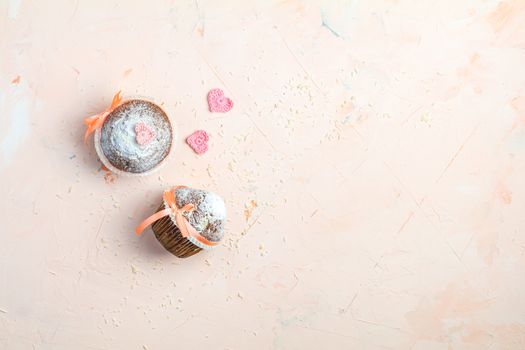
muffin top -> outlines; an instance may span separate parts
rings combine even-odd
[[[173,135],[171,124],[165,112],[157,105],[148,101],[135,99],[126,101],[112,111],[105,120],[100,133],[100,148],[110,164],[120,170],[132,173],[141,173],[149,171],[158,165],[166,158],[170,151]]]
[[[194,204],[194,210],[183,214],[191,225],[203,236],[208,240],[214,242],[220,241],[224,235],[224,224],[226,217],[226,211],[224,203],[221,197],[214,193],[202,190],[190,188],[178,188],[175,192],[175,198],[179,209],[189,203]]]

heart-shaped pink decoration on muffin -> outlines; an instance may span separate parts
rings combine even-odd
[[[140,122],[135,125],[136,139],[137,143],[142,146],[146,145],[151,142],[155,135],[153,131],[144,123]]]
[[[208,99],[209,109],[212,112],[218,112],[225,113],[232,109],[233,105],[233,101],[229,98],[225,96],[223,90],[219,89],[213,89],[209,91],[207,99]]]
[[[196,131],[186,138],[186,142],[197,154],[201,154],[205,153],[208,149],[208,145],[207,143],[209,139],[209,137],[206,131],[202,130],[198,130]]]

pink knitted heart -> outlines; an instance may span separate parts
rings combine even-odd
[[[209,137],[206,131],[202,130],[198,130],[196,131],[186,138],[186,142],[197,154],[201,154],[205,153],[208,149],[208,147],[207,143],[209,139]]]
[[[232,109],[233,105],[233,101],[229,98],[225,96],[223,90],[219,89],[213,89],[209,91],[207,99],[208,99],[209,108],[210,112],[219,112],[223,113],[227,112]]]
[[[135,125],[136,139],[137,143],[142,146],[146,145],[151,142],[155,135],[153,131],[145,124],[145,123],[141,122]]]

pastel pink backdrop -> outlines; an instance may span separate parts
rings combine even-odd
[[[525,1],[450,1],[54,1],[5,0],[0,2],[0,222],[0,349],[422,349],[525,349],[525,179]],[[92,146],[82,145],[82,118],[103,110],[119,88],[127,95],[147,96],[162,104],[177,127],[178,137],[172,160],[156,175],[138,179],[105,176]],[[149,230],[138,239],[132,229],[157,208],[163,190],[176,183],[213,190],[225,198],[229,215],[227,235],[222,248],[181,261],[163,250]],[[222,88],[235,104],[227,114],[210,114],[205,97],[211,88]],[[183,142],[197,128],[210,133],[209,151],[199,157]]]

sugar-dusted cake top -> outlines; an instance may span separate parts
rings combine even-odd
[[[190,188],[178,188],[175,192],[175,196],[178,208],[190,203],[194,205],[194,210],[184,214],[189,223],[203,236],[210,241],[217,242],[223,238],[224,234],[224,225],[226,218],[226,210],[223,199],[214,193],[202,190]]]
[[[151,102],[143,100],[130,100],[125,102],[112,111],[106,119],[101,129],[100,146],[104,155],[113,166],[120,170],[133,173],[142,173],[151,170],[165,159],[170,152],[173,136],[172,126],[165,112],[158,106]]]

